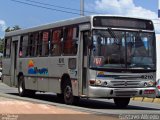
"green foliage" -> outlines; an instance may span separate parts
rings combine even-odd
[[[5,32],[9,32],[21,29],[18,25],[16,25],[12,27],[7,27],[5,31]],[[0,38],[0,53],[3,53],[4,43],[4,38]]]
[[[13,26],[11,29],[11,27],[7,27],[5,31],[5,32],[9,32],[21,29],[18,25]]]
[[[3,53],[4,42],[4,38],[0,38],[0,53]]]

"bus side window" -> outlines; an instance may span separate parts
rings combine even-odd
[[[28,35],[24,35],[26,36],[22,36],[20,42],[19,55],[19,57],[25,57],[27,55],[27,51],[28,39]]]
[[[33,34],[32,41],[32,47],[30,48],[32,48],[31,52],[31,56],[35,56],[36,47],[36,43],[35,36],[37,34]]]
[[[91,37],[91,33],[88,31],[87,31],[83,33],[83,40],[84,38],[83,47],[83,52],[84,56],[87,56],[87,52],[88,48],[87,46],[89,39],[87,38]]]
[[[37,39],[36,50],[36,56],[42,56],[42,33],[41,32],[37,33],[38,35],[36,41]]]
[[[4,55],[5,58],[9,58],[10,57],[11,49],[11,38],[6,38],[5,41]]]
[[[29,36],[27,49],[27,56],[31,57],[32,51],[32,47],[33,35],[32,34],[30,35]]]
[[[63,29],[58,29],[60,30],[54,30],[53,32],[51,44],[51,50],[52,48],[51,53],[51,55],[53,55],[57,56],[61,55],[62,45],[62,43],[61,43],[63,39]]]
[[[34,33],[29,35],[29,39],[28,39],[27,43],[24,44],[28,44],[27,49],[26,57],[27,56],[34,57],[38,55],[40,50],[39,49],[39,45],[41,45],[39,42],[39,33],[37,32],[38,33]]]
[[[19,57],[22,57],[23,53],[22,55],[22,48],[23,40],[23,36],[21,36],[20,40],[20,44],[19,53]]]
[[[38,31],[37,33],[34,34],[34,38],[35,44],[34,56],[37,56],[38,48],[39,35]]]
[[[64,55],[76,55],[77,53],[77,46],[78,48],[77,42],[78,38],[77,35],[77,31],[78,31],[77,27],[70,27],[65,29],[65,34],[66,32],[64,39],[64,46],[63,51]]]
[[[49,54],[49,38],[50,34],[49,36],[49,31],[45,31],[44,33],[43,31],[42,44],[42,56],[48,56]]]

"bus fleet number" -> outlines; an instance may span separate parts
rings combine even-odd
[[[145,79],[153,79],[153,75],[142,75],[142,78]]]

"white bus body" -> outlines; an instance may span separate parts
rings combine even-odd
[[[131,97],[139,96],[144,97],[155,97],[155,78],[156,72],[155,65],[156,67],[155,50],[155,35],[153,25],[153,23],[149,20],[116,16],[87,16],[84,17],[58,22],[52,24],[44,25],[32,28],[10,32],[5,34],[5,44],[3,64],[3,82],[10,86],[14,86],[18,87],[19,93],[22,96],[29,94],[33,94],[37,91],[47,91],[56,93],[64,98],[65,103],[72,104],[76,98],[82,97],[91,98],[114,98],[115,104],[120,107],[124,107],[127,106]],[[130,43],[132,51],[132,56],[129,56],[129,51],[128,49]]]
[[[155,96],[160,97],[160,88],[157,86],[160,86],[160,53],[159,55],[160,47],[160,34],[156,34],[156,45],[157,55],[156,53],[157,57],[157,61],[156,59],[157,63],[157,70],[156,74],[157,88],[157,95]]]

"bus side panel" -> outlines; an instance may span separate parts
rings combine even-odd
[[[49,83],[49,79],[47,78],[38,78],[37,81],[37,85],[38,83],[37,88],[38,86],[38,91],[49,91],[48,85]]]
[[[58,58],[42,57],[38,57],[36,58],[20,58],[19,61],[19,67],[18,71],[23,73],[24,76],[26,76],[25,79],[25,85],[26,89],[30,89],[34,90],[43,91],[58,92],[59,94],[60,90],[60,84],[59,80],[61,78],[62,74],[55,64],[54,60],[55,61],[58,61]],[[57,78],[59,79],[55,79],[56,78]]]
[[[2,66],[3,78],[3,82],[8,85],[11,86],[12,86],[11,79],[11,67],[10,69],[11,63],[11,59],[3,59],[2,62]]]
[[[54,78],[50,78],[49,81],[49,86],[48,84],[49,90],[49,92],[61,93],[60,83],[59,79]]]
[[[18,70],[24,74],[25,78],[25,85],[26,89],[29,89],[41,91],[48,91],[58,93],[62,92],[61,91],[60,85],[61,83],[61,79],[64,74],[68,74],[70,77],[72,85],[73,93],[73,94],[77,96],[78,94],[78,90],[77,69],[73,70],[70,70],[68,67],[68,60],[72,57],[67,56],[65,57],[46,57],[28,58],[20,58],[19,61],[19,68]],[[71,58],[75,58],[77,57],[73,57]]]
[[[37,78],[35,77],[24,77],[25,79],[25,88],[28,89],[33,90],[37,90],[38,88]]]

